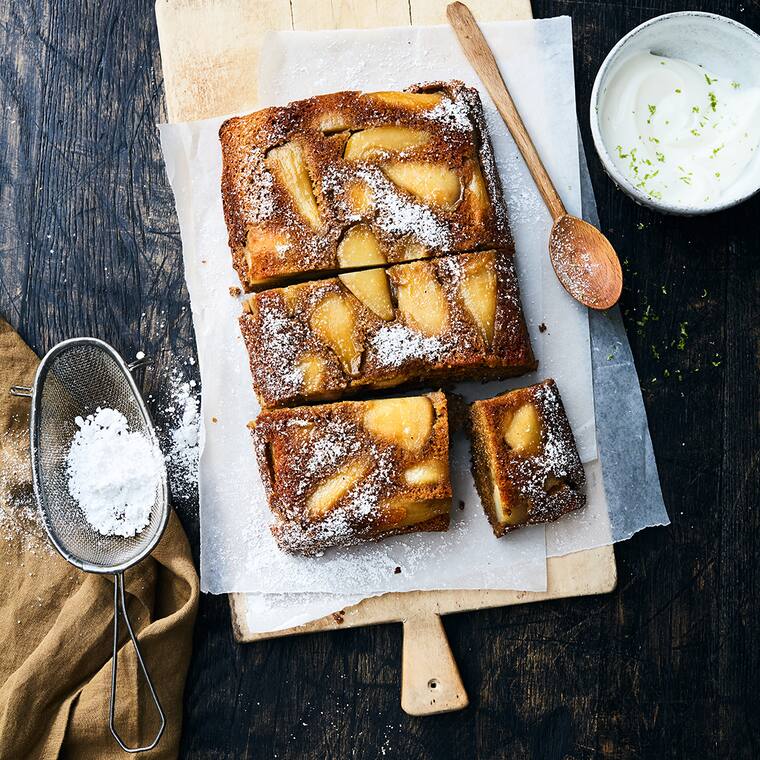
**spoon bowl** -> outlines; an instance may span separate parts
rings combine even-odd
[[[602,310],[610,308],[619,300],[622,289],[622,270],[615,250],[604,234],[592,225],[572,215],[564,214],[555,219],[550,233],[549,246],[550,259],[556,275],[565,290],[576,300],[590,308]]]

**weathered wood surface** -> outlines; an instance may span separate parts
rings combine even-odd
[[[622,304],[642,383],[672,527],[649,531],[617,547],[620,583],[615,594],[446,617],[444,624],[471,700],[466,711],[420,720],[405,715],[398,704],[400,625],[381,626],[239,646],[233,641],[226,598],[203,597],[187,694],[183,754],[192,758],[415,758],[757,757],[760,752],[757,684],[760,680],[758,568],[754,550],[760,534],[759,424],[760,272],[757,238],[760,197],[730,212],[699,220],[660,217],[636,206],[615,189],[589,154],[602,224],[627,264]],[[159,358],[163,368],[193,352],[176,221],[153,124],[165,117],[152,1],[85,3],[72,0],[8,0],[0,8],[0,311],[39,352],[70,335],[91,333],[110,341],[126,354],[141,348]],[[593,75],[608,49],[623,33],[645,19],[682,6],[661,0],[646,3],[538,0],[534,15],[573,15],[579,109],[586,147],[591,146],[586,114]],[[701,1],[692,6],[729,15],[759,31],[760,5],[757,1]],[[177,506],[197,550],[197,514],[191,499]],[[165,392],[160,377],[148,376],[146,392]],[[679,349],[680,324],[687,335]]]

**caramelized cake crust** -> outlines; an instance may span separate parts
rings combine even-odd
[[[556,384],[550,379],[529,387],[517,389],[492,398],[474,402],[471,406],[473,473],[480,498],[495,535],[500,536],[523,525],[554,521],[569,512],[585,506],[585,474]]]
[[[346,401],[327,405],[263,411],[251,426],[257,459],[271,509],[277,520],[271,530],[280,548],[293,553],[313,555],[335,546],[346,546],[398,534],[421,531],[440,531],[448,529],[451,495],[448,464],[449,434],[445,394],[437,392],[420,396],[356,402]]]
[[[258,293],[249,298],[239,324],[249,353],[254,388],[263,407],[275,407],[336,398],[365,389],[387,388],[411,382],[445,383],[463,379],[491,379],[523,374],[536,366],[522,312],[512,256],[509,252],[486,251],[445,257],[342,275],[338,278],[303,283]]]
[[[226,120],[220,130],[223,161],[222,196],[234,265],[247,292],[275,285],[287,279],[436,256],[443,253],[490,248],[513,248],[478,91],[454,81],[412,87],[406,92],[363,93],[350,91],[320,96]],[[364,232],[362,241],[347,242],[358,226]]]

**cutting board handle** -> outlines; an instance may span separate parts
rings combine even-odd
[[[464,709],[469,701],[439,615],[434,613],[412,615],[403,621],[402,679],[401,692],[401,707],[409,715],[422,716]]]

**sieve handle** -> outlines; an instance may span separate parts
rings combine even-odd
[[[114,629],[109,724],[111,732],[123,751],[130,753],[136,753],[151,750],[157,745],[163,733],[166,723],[165,716],[140,651],[137,640],[128,616],[124,586],[124,571],[114,574]],[[160,727],[153,741],[146,746],[133,748],[126,745],[117,732],[115,725],[115,708],[117,675],[119,628],[119,614],[123,615],[126,626],[133,644],[136,656],[146,681],[160,718]]]

